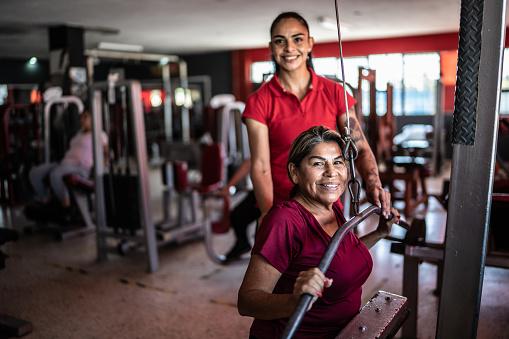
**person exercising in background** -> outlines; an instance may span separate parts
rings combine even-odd
[[[88,178],[94,162],[93,155],[92,124],[92,119],[89,111],[84,111],[80,116],[80,131],[71,139],[69,148],[60,163],[55,162],[42,164],[31,169],[29,176],[30,181],[35,193],[35,197],[36,201],[45,204],[49,202],[51,197],[50,192],[45,182],[45,178],[49,176],[49,183],[52,192],[57,198],[63,208],[70,208],[70,199],[69,192],[63,180],[64,176],[71,174],[77,174],[82,176]],[[108,147],[107,135],[102,131],[102,139],[105,154],[107,153]]]
[[[257,201],[263,217],[275,203],[288,199],[292,184],[286,174],[286,164],[291,143],[300,133],[312,126],[321,125],[343,132],[346,125],[346,110],[352,108],[356,100],[348,94],[346,104],[343,89],[340,84],[315,74],[312,67],[311,56],[314,40],[309,34],[308,24],[302,16],[294,12],[285,12],[276,17],[271,26],[269,47],[275,66],[275,74],[269,82],[265,83],[253,94],[248,98],[242,119],[247,124],[251,157],[251,176]],[[375,158],[363,133],[355,114],[350,114],[351,135],[359,151],[356,163],[365,184],[368,201],[382,207],[384,216],[388,216],[390,212],[390,194],[382,187]]]
[[[225,256],[227,262],[233,261],[239,259],[244,254],[251,250],[251,246],[248,240],[247,233],[248,226],[259,218],[261,214],[256,204],[256,199],[253,190],[249,190],[247,194],[238,205],[234,208],[230,214],[230,224],[234,231],[236,238],[235,243]],[[245,159],[222,190],[220,193],[229,199],[230,196],[229,189],[234,186],[249,174],[251,163],[250,159]]]

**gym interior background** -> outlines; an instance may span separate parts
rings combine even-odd
[[[333,1],[189,1],[185,2],[85,1],[3,1],[0,5],[0,205],[0,275],[0,335],[5,337],[54,338],[247,338],[252,319],[238,315],[236,307],[237,293],[248,262],[249,252],[238,260],[225,262],[223,254],[232,246],[234,237],[227,224],[228,212],[246,193],[251,181],[243,180],[230,190],[231,206],[212,191],[220,189],[249,155],[247,135],[240,117],[247,97],[274,73],[268,45],[270,21],[280,12],[294,9],[307,19],[316,42],[312,54],[316,73],[340,82],[339,52]],[[456,202],[448,199],[453,158],[452,128],[455,103],[461,6],[460,1],[344,1],[340,1],[345,77],[349,90],[357,98],[356,113],[362,120],[378,161],[383,184],[392,192],[396,206],[412,226],[412,233],[398,230],[371,250],[375,268],[363,289],[363,305],[380,289],[407,297],[411,312],[396,337],[429,339],[437,334],[444,261],[447,212]],[[463,293],[480,296],[477,321],[466,324],[478,338],[509,338],[509,234],[507,213],[509,186],[509,60],[503,47],[498,132],[493,176],[493,197],[482,262],[482,277],[479,289]],[[78,125],[82,110],[92,111],[95,140],[101,127],[109,137],[107,161],[99,156],[100,146],[95,145],[95,164],[90,178],[69,177],[66,181],[72,200],[71,210],[39,210],[33,206],[34,193],[29,181],[30,169],[42,163],[61,160]],[[376,222],[370,219],[355,229],[359,235],[372,229]],[[256,226],[253,222],[248,232],[253,239]]]

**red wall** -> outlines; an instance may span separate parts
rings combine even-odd
[[[443,63],[441,59],[441,74],[446,76],[444,83],[444,110],[450,112],[453,110],[457,52],[458,42],[458,32],[448,33],[391,38],[349,41],[343,42],[343,52],[345,57],[354,56],[363,56],[371,54],[396,53],[441,52],[441,58],[448,59]],[[240,100],[246,101],[247,96],[252,92],[252,84],[249,79],[250,73],[250,66],[253,62],[270,60],[270,53],[268,48],[263,48],[233,51],[233,87],[234,95]],[[316,43],[313,49],[313,57],[339,57],[339,49],[337,41],[328,43]]]

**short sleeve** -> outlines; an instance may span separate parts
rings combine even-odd
[[[302,246],[301,236],[299,236],[299,219],[303,222],[302,218],[299,218],[291,209],[283,207],[273,207],[265,217],[261,226],[257,233],[255,243],[252,254],[257,254],[263,257],[275,268],[281,273],[286,271],[292,259],[299,253]]]
[[[257,121],[265,125],[268,125],[268,108],[266,102],[262,97],[263,97],[259,91],[255,93],[248,97],[244,111],[242,117],[243,123],[248,119],[252,119]]]
[[[340,115],[346,112],[345,105],[344,92],[342,84],[336,83],[335,90],[335,94],[338,99],[336,102],[339,102],[338,113]],[[355,104],[356,103],[356,99],[347,92],[346,94],[347,96],[347,100],[348,106],[347,104],[348,109],[352,108]]]

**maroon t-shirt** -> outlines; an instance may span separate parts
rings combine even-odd
[[[331,238],[322,228],[314,216],[294,199],[276,205],[268,212],[257,234],[252,254],[261,255],[282,274],[273,291],[276,294],[291,294],[296,279],[299,273],[313,267],[317,267],[330,242]],[[332,286],[324,290],[323,297],[318,299],[306,314],[294,338],[334,338],[347,322],[357,314],[360,308],[362,285],[368,277],[372,269],[372,259],[367,247],[350,231],[345,236],[325,275],[333,280]],[[288,319],[266,320],[255,319],[249,334],[257,339],[274,338],[279,338],[282,334]],[[344,224],[344,218],[339,207],[335,204],[333,208],[339,225]]]

